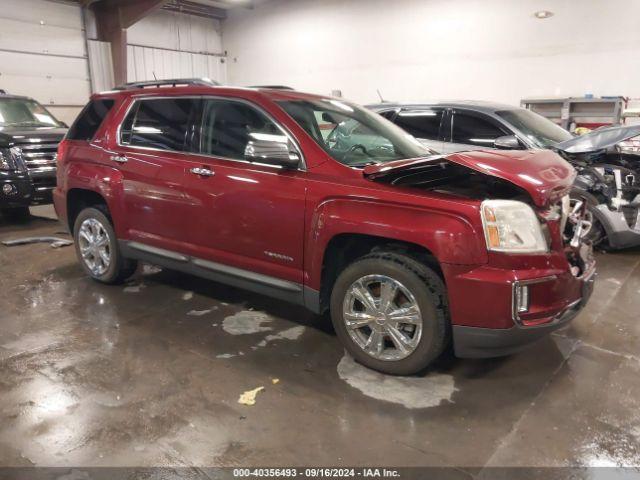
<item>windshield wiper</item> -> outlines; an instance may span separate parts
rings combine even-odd
[[[370,159],[365,162],[355,162],[350,164],[350,166],[359,167],[364,167],[377,164],[384,163],[383,161],[376,159]]]

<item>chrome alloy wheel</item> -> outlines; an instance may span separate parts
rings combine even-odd
[[[413,294],[400,282],[390,277],[382,275],[367,275],[356,280],[348,289],[343,302],[343,321],[352,340],[368,355],[379,360],[394,361],[403,359],[410,355],[417,347],[422,335],[422,316],[417,302]]]
[[[82,222],[78,234],[79,249],[83,261],[92,274],[96,276],[102,276],[108,269],[111,262],[111,252],[108,234],[103,224],[95,218],[88,218]]]

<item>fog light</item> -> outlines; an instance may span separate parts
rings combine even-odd
[[[525,313],[529,311],[529,287],[526,285],[516,285],[514,289],[514,308],[517,313]]]
[[[13,195],[17,194],[17,189],[14,184],[9,183],[5,183],[2,188],[3,193],[6,195]]]

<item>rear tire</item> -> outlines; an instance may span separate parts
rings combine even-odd
[[[330,305],[332,322],[336,332],[349,354],[358,362],[377,371],[394,375],[411,375],[423,370],[445,350],[450,338],[450,326],[445,285],[440,277],[429,267],[404,254],[392,252],[376,252],[360,258],[345,268],[338,277],[333,287]],[[375,305],[371,308],[372,300]]]
[[[137,270],[137,261],[125,258],[120,251],[114,229],[108,216],[99,209],[94,207],[83,209],[76,218],[74,226],[74,238],[76,252],[81,265],[87,274],[96,281],[107,284],[116,284],[121,283],[132,275]]]

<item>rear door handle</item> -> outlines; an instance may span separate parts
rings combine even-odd
[[[197,175],[209,177],[214,175],[214,172],[207,168],[195,167],[190,169],[190,172]]]
[[[109,159],[115,162],[123,164],[127,162],[128,160],[129,159],[125,156],[123,155],[112,155]]]

